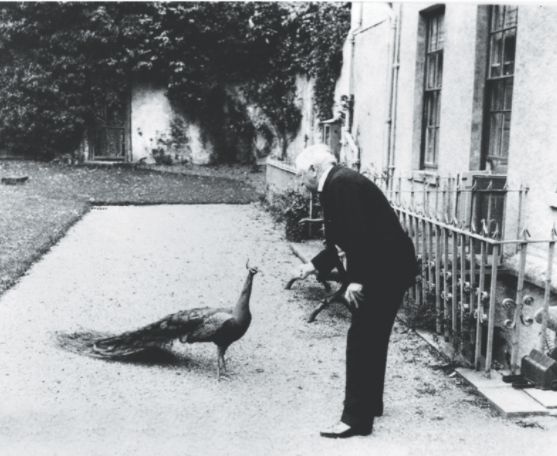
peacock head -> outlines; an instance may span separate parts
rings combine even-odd
[[[249,258],[246,263],[246,269],[248,269],[248,273],[252,276],[253,276],[259,272],[259,270],[258,268],[253,266],[249,266]]]

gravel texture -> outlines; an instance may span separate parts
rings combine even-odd
[[[284,290],[289,271],[298,261],[270,217],[256,205],[187,205],[97,208],[91,211],[14,286],[0,298],[0,455],[371,455],[555,455],[557,422],[556,418],[503,420],[457,379],[422,339],[398,323],[393,334],[387,379],[385,416],[377,420],[373,436],[334,441],[320,438],[317,430],[333,423],[340,414],[344,383],[344,353],[348,316],[342,306],[334,306],[321,313],[314,324],[304,322],[324,292],[313,280]],[[217,383],[215,347],[211,344],[174,345],[176,360],[149,363],[109,362],[65,352],[55,345],[53,335],[57,331],[93,330],[115,332],[136,328],[185,307],[234,305],[246,275],[246,259],[262,271],[255,277],[252,299],[253,323],[245,336],[229,348],[227,355],[230,378]]]

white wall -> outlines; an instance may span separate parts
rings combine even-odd
[[[149,162],[153,162],[152,149],[158,146],[158,139],[167,139],[171,137],[170,130],[173,119],[181,116],[172,108],[163,88],[149,83],[135,83],[132,88],[131,111],[131,127],[132,161],[137,161],[144,158]],[[187,142],[174,152],[180,157],[187,158],[197,164],[205,164],[210,161],[213,150],[212,145],[203,138],[199,127],[191,123],[185,123]]]
[[[557,72],[557,6],[540,6],[520,5],[518,11],[517,42],[510,143],[508,181],[514,188],[522,183],[529,186],[526,223],[533,237],[547,238],[553,225],[557,220],[557,204],[557,129],[555,125],[557,117],[557,91],[555,87],[555,76]]]
[[[290,162],[306,147],[321,141],[318,119],[314,111],[313,93],[314,87],[314,81],[305,77],[298,76],[296,80],[297,93],[296,98],[296,103],[301,112],[302,116],[299,130],[294,138],[289,144],[287,150],[287,157]]]

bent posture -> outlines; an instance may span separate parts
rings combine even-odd
[[[404,231],[395,212],[379,188],[368,179],[356,171],[337,165],[336,160],[326,145],[309,146],[296,158],[296,167],[306,188],[313,192],[319,192],[324,217],[326,248],[310,261],[293,272],[293,277],[304,278],[311,274],[324,275],[339,263],[336,245],[345,252],[347,265],[346,274],[348,285],[344,296],[353,308],[351,325],[348,331],[346,353],[346,385],[343,411],[340,422],[320,435],[325,437],[342,438],[357,435],[369,435],[372,431],[374,418],[382,415],[384,382],[389,338],[397,311],[401,304],[405,290],[413,283],[417,270],[414,247],[411,240]]]

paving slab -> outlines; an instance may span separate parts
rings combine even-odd
[[[524,392],[533,398],[545,407],[549,409],[557,409],[557,392],[555,391],[536,389],[533,388],[529,389],[525,389]]]
[[[457,368],[456,372],[463,378],[477,389],[478,393],[485,397],[502,415],[508,418],[513,417],[536,415],[546,415],[550,412],[539,402],[522,390],[514,388],[509,384],[503,383],[500,373],[492,372],[491,377],[487,377],[484,372],[461,368]]]

